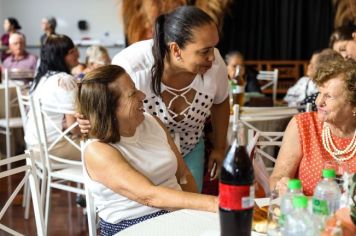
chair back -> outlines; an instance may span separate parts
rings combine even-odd
[[[278,76],[278,69],[274,69],[273,71],[260,71],[258,75],[257,74],[257,78],[260,82],[261,80],[263,84],[260,89],[264,92],[267,92],[267,89],[271,87],[272,89],[272,96],[274,104],[276,103],[277,97]]]
[[[33,206],[37,231],[37,235],[41,236],[45,235],[45,229],[43,215],[42,207],[40,203],[38,184],[35,171],[34,163],[33,159],[31,155],[31,151],[26,151],[26,153],[24,154],[2,160],[0,160],[0,168],[5,165],[12,163],[17,163],[16,167],[12,167],[12,168],[5,171],[0,171],[0,179],[13,176],[20,173],[24,174],[24,177],[13,191],[10,196],[0,210],[0,221],[7,210],[26,182],[29,180],[30,190],[32,197]],[[23,235],[18,232],[0,223],[0,229],[12,235]]]
[[[33,79],[34,75],[34,70],[10,69],[5,68],[3,71],[3,82],[1,86],[4,90],[4,100],[3,98],[4,103],[2,107],[4,107],[4,119],[0,119],[0,126],[1,128],[0,133],[6,134],[6,156],[8,159],[11,155],[11,143],[10,136],[12,128],[21,128],[23,125],[22,121],[20,117],[12,117],[12,108],[18,107],[17,97],[12,98],[11,89],[17,86],[20,86],[13,82],[16,80],[21,80],[25,78],[27,79]],[[7,167],[10,168],[10,166]]]
[[[85,141],[81,141],[80,145],[81,147],[81,156],[83,165],[83,172],[85,179],[84,186],[86,199],[87,215],[88,224],[89,236],[96,236],[97,234],[97,224],[96,209],[93,197],[89,187],[88,186],[88,179],[89,177],[87,173],[84,157],[84,150],[86,143]]]
[[[50,151],[54,148],[56,144],[64,138],[68,142],[72,145],[80,152],[81,150],[80,146],[72,140],[71,135],[71,131],[78,126],[77,121],[64,130],[61,125],[59,126],[53,119],[53,114],[57,115],[72,114],[74,115],[75,111],[61,107],[61,104],[47,104],[39,99],[34,99],[34,103],[35,109],[37,113],[36,116],[38,121],[37,123],[39,131],[38,136],[40,140],[43,145],[43,150],[47,168],[50,173],[53,169],[53,161],[65,164],[74,165],[80,165],[83,163],[80,161],[76,161],[63,158],[56,156],[50,154]],[[48,137],[47,128],[51,127],[51,130],[57,134],[57,136],[54,141],[49,142]]]

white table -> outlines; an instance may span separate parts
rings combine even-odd
[[[118,233],[117,236],[135,236],[139,235],[152,236],[219,236],[220,234],[219,217],[217,213],[214,213],[192,210],[185,209],[165,214],[142,222],[138,224],[132,226]],[[252,232],[251,236],[264,236],[265,234],[258,233],[256,232]]]

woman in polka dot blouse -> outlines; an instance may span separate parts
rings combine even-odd
[[[323,61],[318,67],[315,81],[320,92],[316,100],[317,112],[301,113],[294,117],[289,124],[286,130],[276,164],[270,179],[271,189],[275,188],[281,192],[285,192],[288,179],[296,177],[301,179],[304,193],[307,195],[312,195],[315,187],[321,179],[321,174],[326,162],[344,163],[348,166],[349,172],[356,173],[356,62],[352,61],[346,61],[339,57],[336,57],[327,61]]]
[[[211,114],[214,133],[214,147],[209,158],[208,171],[212,171],[215,161],[218,170],[224,157],[229,115],[229,108],[227,71],[223,60],[215,46],[219,42],[218,30],[212,19],[206,13],[199,9],[191,6],[183,6],[167,14],[163,14],[156,19],[154,39],[136,43],[123,50],[114,57],[112,63],[123,67],[133,80],[137,88],[145,93],[144,107],[145,111],[159,118],[174,137],[180,144],[180,150],[197,183],[200,191],[202,189],[204,160],[204,143],[202,137],[205,120]],[[213,177],[217,177],[217,171],[214,171]]]

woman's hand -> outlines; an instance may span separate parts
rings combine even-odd
[[[89,121],[90,120],[86,120],[82,114],[76,113],[75,116],[79,125],[80,131],[83,134],[88,134],[91,128]]]
[[[217,178],[219,174],[221,167],[223,161],[225,156],[225,150],[217,149],[213,149],[209,157],[208,168],[208,172],[210,176],[210,180],[213,180]]]
[[[275,186],[275,190],[277,190],[279,194],[279,196],[282,196],[286,194],[288,190],[288,182],[290,178],[288,177],[283,177],[278,181],[277,182]]]

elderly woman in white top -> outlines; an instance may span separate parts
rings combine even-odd
[[[143,105],[145,94],[136,88],[134,83],[121,67],[114,65],[109,65],[98,68],[87,74],[79,85],[77,100],[78,111],[89,119],[92,128],[89,133],[89,140],[84,149],[84,163],[86,170],[88,185],[93,194],[101,221],[101,235],[112,235],[129,226],[172,210],[185,208],[216,212],[218,207],[217,197],[199,194],[193,176],[185,164],[174,142],[162,123],[158,118],[144,112]]]

